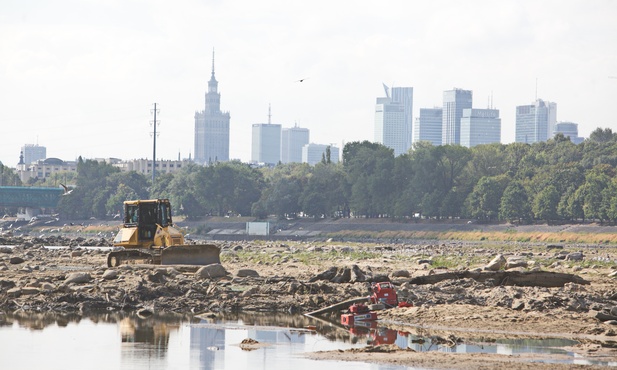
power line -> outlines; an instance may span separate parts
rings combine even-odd
[[[157,121],[156,116],[158,111],[157,107],[157,103],[154,103],[154,109],[150,111],[154,114],[154,119],[151,123],[153,127],[153,155],[152,176],[152,186],[154,186],[155,177],[156,159],[156,139],[157,135],[156,128],[160,121]]]

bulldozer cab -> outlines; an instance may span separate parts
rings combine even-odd
[[[108,255],[107,262],[108,267],[114,267],[124,263],[146,260],[149,263],[168,265],[179,264],[206,265],[220,262],[220,247],[213,244],[197,244],[185,245],[182,232],[174,227],[172,220],[171,204],[168,199],[154,199],[150,200],[136,200],[124,202],[124,210],[123,227],[118,232],[112,245],[123,249],[111,251]]]
[[[138,237],[139,241],[146,241],[153,240],[157,230],[157,224],[164,228],[173,225],[172,220],[170,202],[166,199],[159,199],[155,200],[150,200],[128,201],[124,203],[124,227],[137,227],[138,231]]]

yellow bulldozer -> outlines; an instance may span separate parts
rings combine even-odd
[[[119,231],[112,244],[123,249],[111,251],[107,256],[107,266],[114,267],[124,263],[142,261],[146,263],[168,265],[180,264],[187,265],[206,265],[220,262],[220,247],[213,244],[185,244],[184,236],[179,230],[175,228],[172,219],[172,208],[168,199],[154,199],[150,200],[133,200],[124,202],[124,213],[123,226]]]

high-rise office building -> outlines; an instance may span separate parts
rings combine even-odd
[[[461,121],[460,145],[471,148],[477,145],[496,143],[500,143],[501,137],[501,120],[499,117],[499,110],[493,109],[473,109],[469,108],[463,110]]]
[[[421,108],[417,119],[413,127],[412,143],[423,141],[431,142],[433,145],[438,146],[442,144],[442,108],[437,107],[435,108]]]
[[[554,128],[556,121],[556,103],[548,102],[539,99],[530,105],[516,106],[516,113],[515,142],[524,143],[532,143],[545,141],[553,136]]]
[[[559,133],[563,134],[565,137],[569,137],[571,142],[575,144],[579,144],[583,142],[584,138],[578,136],[578,124],[571,122],[560,122],[556,123],[552,137]]]
[[[25,144],[21,149],[23,156],[23,162],[27,165],[31,164],[40,160],[43,160],[47,158],[46,153],[46,147],[35,144]]]
[[[302,163],[302,147],[310,142],[310,137],[308,129],[295,126],[291,128],[283,128],[282,131],[281,158],[281,163]]]
[[[208,83],[208,90],[205,95],[205,110],[195,113],[195,146],[194,161],[201,164],[206,164],[215,162],[229,161],[230,127],[230,113],[220,111],[220,94],[218,91],[218,83],[215,78],[214,63],[214,51],[213,53],[211,78]]]
[[[326,156],[326,152],[328,147],[330,148],[330,163],[339,163],[339,154],[340,156],[339,148],[334,146],[322,144],[315,144],[311,143],[303,146],[302,151],[302,163],[307,163],[310,165],[314,165],[322,161],[322,159]]]
[[[442,127],[442,145],[453,144],[460,144],[460,127],[462,115],[464,109],[472,108],[472,91],[459,89],[456,88],[452,90],[444,91],[443,98]]]
[[[387,97],[376,98],[374,140],[394,150],[394,155],[396,156],[407,153],[411,146],[412,138],[412,121],[413,99],[413,87],[393,87],[391,95],[389,87],[384,84],[384,89]]]
[[[276,165],[281,159],[281,124],[264,123],[262,124],[252,124],[252,162],[257,163],[262,163],[270,165]]]

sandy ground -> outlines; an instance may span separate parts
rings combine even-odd
[[[614,277],[608,277],[615,269],[615,248],[573,246],[565,248],[565,254],[582,250],[586,256],[580,261],[554,263],[556,253],[545,248],[506,244],[492,247],[455,243],[448,245],[352,245],[353,252],[343,251],[350,246],[342,244],[315,243],[293,244],[243,242],[223,245],[222,264],[229,273],[227,277],[211,281],[197,280],[189,273],[162,276],[153,272],[157,266],[138,266],[117,269],[120,277],[113,280],[104,280],[106,254],[101,252],[47,251],[35,245],[0,254],[0,308],[4,310],[39,308],[59,296],[92,301],[100,294],[106,295],[103,303],[113,304],[119,291],[137,301],[143,299],[142,306],[153,307],[148,298],[160,305],[161,299],[149,296],[172,285],[179,296],[167,297],[171,290],[165,291],[165,299],[186,300],[193,296],[195,302],[219,300],[221,308],[230,302],[248,309],[268,306],[286,309],[289,302],[297,303],[302,313],[344,299],[366,294],[366,283],[356,283],[308,282],[311,278],[330,267],[349,267],[355,265],[371,274],[388,276],[397,286],[401,299],[413,303],[414,307],[390,309],[379,313],[379,325],[424,337],[452,338],[458,343],[489,342],[505,338],[564,338],[578,341],[569,350],[585,358],[617,365],[617,326],[595,319],[595,312],[617,306],[617,285]],[[469,369],[544,369],[576,368],[590,365],[562,364],[567,359],[560,355],[530,354],[509,355],[472,353],[420,352],[382,347],[368,346],[362,350],[326,352],[311,354],[310,358],[383,363],[422,368]],[[423,286],[408,284],[410,278],[457,269],[482,268],[498,253],[527,258],[544,270],[574,273],[589,281],[589,285],[567,284],[563,287],[551,288],[494,286],[466,280]],[[93,277],[88,283],[66,285],[61,283],[69,273],[86,270]],[[445,256],[456,256],[459,266],[435,268],[433,261]],[[259,275],[259,279],[238,278],[238,271],[252,269]],[[304,259],[306,250],[318,257],[308,263]],[[18,255],[25,261],[14,265],[10,260]],[[321,291],[302,291],[302,287],[321,287]],[[367,256],[358,252],[379,250],[379,254]],[[294,288],[285,278],[293,279],[299,287]],[[395,276],[397,271],[406,271],[408,276]],[[172,306],[194,309],[196,305]],[[522,306],[515,308],[517,301],[522,301]],[[267,284],[278,280],[280,285]],[[83,302],[74,302],[83,309]]]

